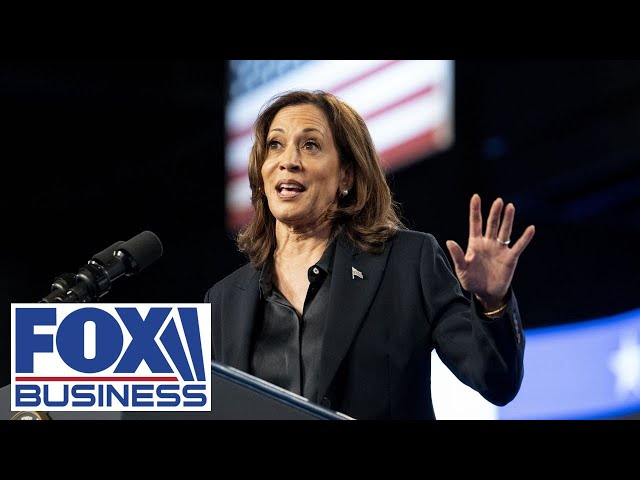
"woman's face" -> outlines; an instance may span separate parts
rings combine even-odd
[[[351,188],[352,176],[349,171],[340,168],[337,149],[327,120],[323,111],[312,104],[285,107],[278,112],[271,123],[267,137],[267,157],[261,168],[262,179],[270,210],[276,220],[292,227],[313,226],[323,221],[324,215],[331,204],[336,201],[339,190]]]

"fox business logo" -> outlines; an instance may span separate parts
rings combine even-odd
[[[12,304],[11,345],[12,349],[11,394],[11,411],[51,411],[177,411],[211,411],[210,387],[211,331],[211,310],[209,304],[48,304]]]

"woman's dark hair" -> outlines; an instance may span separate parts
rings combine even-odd
[[[275,218],[270,212],[264,190],[261,169],[267,157],[267,137],[272,122],[278,112],[285,107],[299,105],[314,105],[324,112],[335,141],[341,167],[352,167],[354,183],[348,195],[343,198],[336,193],[336,201],[326,214],[333,226],[333,235],[340,233],[359,249],[368,252],[381,252],[385,242],[397,229],[404,227],[400,219],[398,204],[394,201],[367,126],[361,116],[350,106],[332,94],[322,91],[297,90],[282,93],[272,98],[262,109],[254,124],[254,140],[250,155],[248,169],[254,212],[252,219],[237,234],[237,246],[257,268],[262,266],[276,246],[275,229]]]

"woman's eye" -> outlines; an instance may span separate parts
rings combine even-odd
[[[274,149],[281,145],[280,144],[277,140],[272,140],[268,141],[267,145],[269,149]]]
[[[313,149],[318,148],[318,145],[313,141],[308,141],[303,144],[303,148],[308,149]]]

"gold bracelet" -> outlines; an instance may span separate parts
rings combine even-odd
[[[507,303],[505,303],[505,304],[497,309],[483,312],[483,315],[488,317],[497,315],[502,313],[507,307]]]

